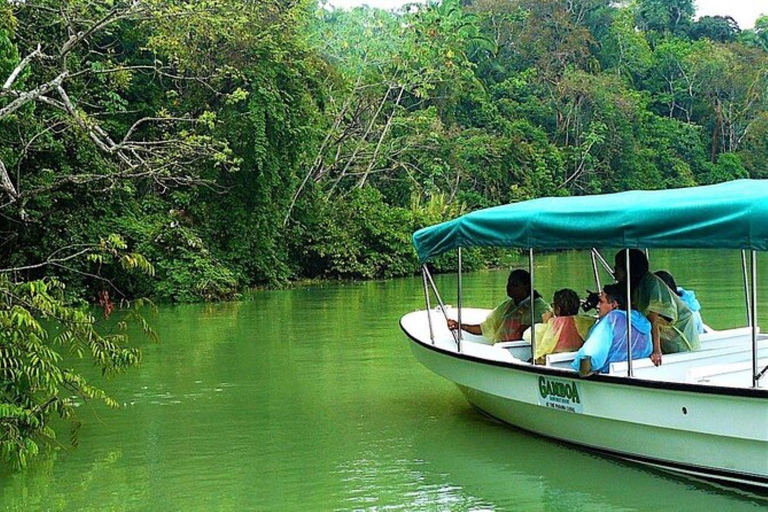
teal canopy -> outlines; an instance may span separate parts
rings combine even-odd
[[[476,247],[487,246],[528,249],[585,249],[595,247],[638,248],[730,248],[764,251],[768,249],[768,180],[739,180],[716,185],[657,191],[636,191],[590,196],[543,198],[476,211],[453,220],[419,230],[413,236],[413,243],[422,262],[426,262],[444,252],[460,247]]]

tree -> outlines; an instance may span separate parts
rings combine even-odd
[[[0,121],[18,125],[27,124],[29,115],[37,119],[45,116],[43,123],[35,123],[40,132],[29,137],[29,142],[10,151],[10,156],[0,160],[0,187],[5,195],[3,206],[6,210],[10,203],[18,203],[23,218],[25,202],[32,196],[71,184],[106,183],[128,178],[148,178],[161,188],[194,181],[189,171],[199,158],[223,158],[225,149],[212,143],[211,138],[187,130],[195,124],[204,125],[207,117],[196,118],[166,110],[143,116],[130,115],[120,94],[126,90],[135,73],[149,73],[168,79],[184,80],[173,68],[158,62],[123,63],[115,48],[124,22],[143,23],[155,17],[171,15],[162,3],[153,2],[106,5],[85,0],[71,3],[59,11],[58,2],[26,2],[16,5],[15,17],[24,19],[17,30],[24,30],[18,36],[24,56],[5,78],[0,95],[5,104],[0,109]],[[103,171],[50,176],[46,185],[23,186],[26,176],[20,175],[15,184],[8,170],[9,163],[19,169],[26,167],[25,161],[37,140],[53,131],[72,131],[89,140],[102,155],[109,156],[98,162]],[[174,136],[153,140],[148,137],[160,130],[172,129],[180,124],[188,125]],[[118,124],[103,122],[103,117],[122,113],[131,121]],[[35,39],[45,34],[46,40]]]
[[[660,34],[685,35],[688,31],[695,13],[695,8],[693,0],[637,0],[636,16],[637,24],[642,31]]]
[[[587,69],[590,62],[590,49],[595,41],[588,28],[582,22],[591,5],[586,2],[570,2],[564,3],[558,0],[520,0],[519,5],[527,14],[524,27],[520,34],[518,44],[528,64],[535,64],[542,76],[555,81],[569,68]]]
[[[748,46],[756,47],[768,52],[768,16],[763,16],[756,19],[754,29],[742,31],[740,34],[739,41]]]
[[[614,70],[619,76],[623,76],[634,82],[643,78],[651,66],[652,52],[643,34],[635,30],[634,21],[631,11],[625,9],[617,12],[612,21],[606,35],[603,39],[600,56],[605,70]]]
[[[688,58],[694,91],[700,109],[700,123],[708,127],[711,134],[711,162],[717,162],[719,153],[734,152],[738,150],[744,138],[766,107],[768,84],[768,55],[759,50],[732,44],[722,45],[703,40],[698,43]]]
[[[397,175],[420,173],[422,163],[408,159],[424,140],[420,132],[406,130],[424,125],[408,122],[409,117],[423,115],[425,110],[434,108],[442,122],[449,124],[455,122],[457,99],[462,92],[478,86],[468,54],[492,50],[494,44],[479,33],[475,16],[464,12],[457,1],[451,0],[439,4],[415,7],[401,19],[378,10],[356,9],[347,14],[335,14],[330,17],[331,24],[326,41],[335,41],[334,37],[350,38],[353,43],[330,44],[331,48],[342,48],[339,57],[343,79],[340,87],[331,89],[334,118],[313,161],[296,193],[284,222],[289,223],[293,207],[310,182],[324,189],[326,198],[374,183],[401,179]],[[361,62],[365,62],[367,70],[378,69],[378,73],[361,73]]]
[[[651,66],[645,85],[652,94],[656,112],[670,118],[681,119],[690,122],[693,116],[694,90],[693,76],[688,57],[693,50],[693,45],[688,41],[671,37],[662,39],[656,44],[652,54]],[[706,44],[698,41],[697,45]]]
[[[700,18],[691,26],[690,33],[691,38],[695,40],[705,38],[722,43],[735,41],[741,32],[737,23],[732,17],[714,16],[705,16]]]
[[[39,444],[54,441],[57,436],[51,425],[51,416],[56,415],[72,422],[71,441],[76,445],[79,425],[75,412],[79,400],[99,399],[111,407],[118,407],[117,403],[98,387],[93,385],[82,375],[63,365],[62,349],[79,357],[90,356],[106,377],[117,374],[141,363],[141,351],[130,345],[126,330],[128,321],[137,319],[148,336],[155,337],[150,327],[134,310],[123,313],[112,331],[105,331],[97,327],[95,317],[80,308],[67,305],[64,295],[65,284],[53,277],[28,281],[12,279],[15,274],[28,268],[4,269],[0,276],[0,458],[16,467],[24,467],[39,451]],[[125,252],[125,243],[118,237],[114,236],[91,247],[79,247],[79,255],[88,254],[92,262],[102,265],[109,263],[118,264],[127,269],[138,268],[150,273],[153,269],[142,256]],[[50,258],[45,264],[57,265],[65,264],[70,257]],[[105,315],[110,314],[113,305],[105,293],[103,303]]]
[[[127,320],[136,319],[151,337],[152,331],[134,309],[122,310],[111,328],[99,325],[95,316],[73,303],[65,282],[54,274],[83,277],[100,284],[99,301],[108,317],[115,307],[108,292],[119,293],[110,277],[135,269],[151,275],[155,268],[140,254],[130,251],[121,235],[106,235],[85,241],[61,240],[45,254],[41,243],[30,255],[38,261],[25,261],[15,249],[30,231],[43,232],[53,224],[45,215],[61,206],[72,207],[105,202],[111,191],[119,195],[125,186],[163,192],[181,185],[207,182],[200,176],[201,162],[229,164],[228,147],[207,134],[214,119],[212,113],[175,111],[170,108],[152,109],[151,99],[179,93],[175,85],[202,80],[164,62],[159,54],[129,46],[141,38],[142,27],[164,17],[180,16],[173,1],[103,2],[88,0],[9,2],[0,6],[0,67],[2,87],[0,91],[0,211],[3,217],[3,250],[11,255],[0,268],[0,458],[23,467],[43,443],[55,439],[50,420],[54,414],[70,420],[77,430],[73,396],[80,400],[99,399],[111,406],[117,405],[105,392],[63,364],[62,351],[92,358],[106,377],[140,364],[141,353],[126,336]],[[146,88],[148,103],[128,105],[137,83]],[[61,219],[57,221],[80,222],[79,216]],[[194,16],[194,9],[187,9],[183,16]]]
[[[707,182],[713,184],[739,179],[749,178],[748,173],[741,163],[739,157],[733,153],[723,153],[718,156],[716,164],[713,168]]]

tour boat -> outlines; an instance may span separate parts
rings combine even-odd
[[[732,484],[768,489],[768,335],[761,335],[757,323],[757,254],[768,249],[768,180],[739,180],[716,185],[659,191],[636,191],[590,196],[545,198],[480,210],[416,232],[412,240],[421,261],[426,308],[404,315],[399,322],[418,361],[435,373],[455,383],[472,405],[498,420],[541,435],[655,467]],[[570,367],[575,353],[550,354],[543,365],[531,362],[537,339],[492,343],[480,336],[447,329],[447,318],[466,323],[480,323],[490,310],[462,307],[461,248],[492,246],[527,251],[532,291],[535,287],[534,258],[536,251],[584,249],[599,289],[598,264],[607,265],[598,249],[732,249],[743,265],[747,327],[702,333],[698,351],[664,355],[662,365],[656,368],[648,358],[611,363],[609,372],[582,378]],[[456,249],[458,260],[458,301],[455,308],[444,305],[427,265],[434,257]]]

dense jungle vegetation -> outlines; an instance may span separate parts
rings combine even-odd
[[[536,197],[689,186],[746,177],[763,178],[768,168],[768,16],[757,20],[754,30],[741,30],[730,17],[695,18],[693,0],[446,0],[428,6],[413,4],[396,13],[369,8],[334,10],[314,0],[8,0],[0,2],[0,379],[0,456],[21,467],[38,450],[38,442],[55,436],[48,423],[51,414],[73,417],[70,395],[111,400],[60,361],[63,350],[92,357],[107,375],[138,364],[141,355],[124,331],[135,308],[117,308],[106,330],[82,304],[97,301],[107,317],[118,303],[142,297],[171,301],[230,299],[251,286],[276,286],[302,278],[377,278],[411,274],[418,268],[409,235],[416,229],[473,209]],[[446,259],[435,266],[447,270],[453,263]]]

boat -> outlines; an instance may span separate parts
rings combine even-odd
[[[434,373],[456,384],[471,405],[499,421],[552,439],[657,468],[732,485],[768,490],[768,335],[761,334],[757,320],[758,295],[757,286],[758,253],[768,250],[768,180],[738,180],[721,184],[659,191],[635,191],[588,196],[542,198],[471,212],[453,220],[418,230],[412,241],[422,263],[425,309],[405,314],[399,321],[416,359]],[[497,247],[527,251],[532,291],[535,287],[534,257],[538,251],[584,249],[586,269],[590,264],[599,290],[599,264],[608,268],[600,250],[644,249],[732,249],[740,257],[744,271],[746,327],[702,333],[700,350],[666,355],[658,368],[647,358],[610,363],[609,371],[583,378],[571,367],[575,353],[548,354],[543,364],[532,360],[536,339],[491,343],[481,336],[447,328],[447,319],[479,324],[491,310],[462,306],[461,250],[474,247]],[[429,261],[448,251],[458,252],[458,301],[455,307],[445,305],[429,271]]]

